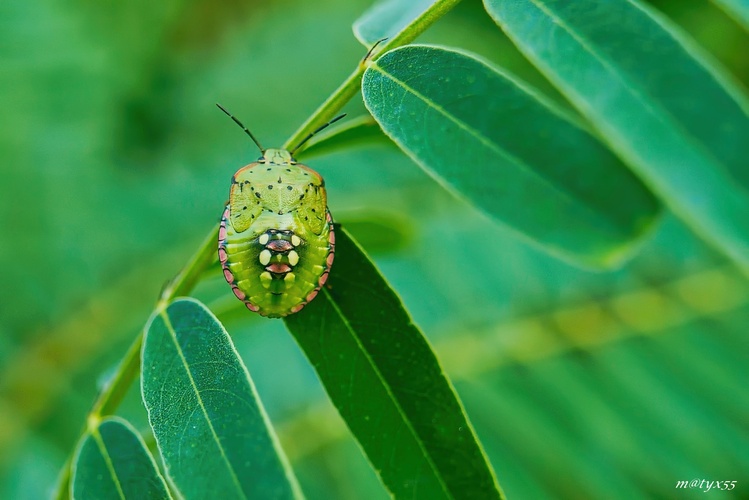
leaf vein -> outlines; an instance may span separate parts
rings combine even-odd
[[[403,409],[398,399],[393,393],[387,380],[362,343],[354,328],[352,328],[348,320],[333,299],[327,289],[323,288],[323,291],[336,314],[340,319],[364,356],[370,365],[373,371],[382,384],[388,396],[391,400],[406,426],[414,438],[417,444],[422,451],[426,462],[432,470],[438,482],[448,497],[452,496],[449,489],[443,479],[441,472],[433,460],[423,440],[419,434],[415,429],[407,414]]]
[[[589,214],[593,220],[598,221],[611,228],[618,234],[622,232],[620,225],[596,207],[590,204],[585,198],[579,197],[565,189],[560,184],[552,182],[523,160],[503,149],[480,132],[455,116],[436,103],[419,92],[405,82],[397,78],[379,65],[373,64],[371,68],[378,71],[383,75],[423,102],[428,107],[438,112],[486,148],[492,151],[505,160],[538,181],[539,183],[548,187],[554,192],[558,194],[561,199]],[[588,132],[566,119],[568,124],[586,133]],[[558,114],[544,106],[551,113]],[[590,140],[596,141],[591,135]]]
[[[213,426],[201,396],[200,391],[197,386],[190,370],[189,365],[182,349],[177,339],[176,333],[165,310],[162,310],[159,314],[161,315],[166,327],[175,346],[177,352],[193,389],[199,405],[213,438],[218,448],[222,458],[225,462],[229,473],[240,497],[245,499],[247,498],[241,486],[241,484]]]

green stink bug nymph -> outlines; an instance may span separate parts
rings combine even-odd
[[[243,128],[261,150],[262,156],[256,161],[239,169],[232,178],[229,201],[225,208],[220,224],[218,240],[218,253],[224,276],[236,297],[242,301],[248,309],[267,317],[278,318],[297,312],[315,297],[326,281],[334,258],[335,236],[332,219],[328,207],[324,179],[317,172],[297,162],[292,155],[312,134],[299,144],[292,152],[282,149],[263,149],[251,133],[234,117],[219,105],[221,109]]]

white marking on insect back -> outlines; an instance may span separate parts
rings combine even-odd
[[[289,263],[292,267],[297,265],[299,261],[299,256],[297,252],[293,250],[290,250],[288,254]]]
[[[291,237],[291,242],[294,247],[299,246],[301,243],[301,238],[294,234]]]
[[[262,265],[264,266],[268,265],[270,261],[272,256],[270,251],[266,249],[262,250],[259,255],[259,260]]]
[[[269,239],[269,235],[267,233],[263,233],[259,238],[258,240],[259,244],[264,246],[268,243]]]

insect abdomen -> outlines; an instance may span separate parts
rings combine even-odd
[[[300,231],[292,213],[283,217],[266,211],[245,231],[236,234],[229,220],[231,207],[227,205],[221,221],[219,236],[219,257],[225,277],[237,297],[244,302],[248,309],[268,317],[282,317],[299,311],[314,298],[327,279],[334,256],[335,236],[330,213],[326,210],[326,222],[321,234]]]

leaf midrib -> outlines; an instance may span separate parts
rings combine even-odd
[[[92,437],[96,443],[102,456],[119,495],[122,500],[127,500],[123,490],[110,455],[101,435],[98,427],[91,431]]]
[[[389,383],[375,363],[346,317],[337,304],[327,289],[323,287],[322,291],[346,329],[354,340],[375,374],[380,381],[408,429],[421,450],[424,457],[427,463],[432,470],[437,480],[448,498],[452,496],[447,484],[443,480],[441,470],[437,467],[419,435],[416,431],[407,415],[402,408],[400,403],[391,390]]]
[[[617,67],[591,46],[583,36],[578,36],[577,32],[571,28],[569,24],[556,13],[538,0],[528,0],[551,19],[573,39],[579,44],[581,48],[602,65],[610,75],[620,82],[627,93],[649,111],[652,118],[665,124],[677,132],[677,137],[683,138],[683,142],[702,157],[709,167],[719,172],[723,178],[733,179],[729,169],[712,153],[707,145],[682,125],[669,109],[660,104],[658,100],[653,98],[647,90],[634,82],[622,71],[617,71]],[[746,198],[749,193],[744,186],[735,183],[736,188],[740,190]],[[640,8],[630,0],[626,0],[634,8]],[[624,146],[637,156],[640,156],[628,146]],[[658,24],[666,33],[670,34],[667,29]],[[649,13],[644,13],[650,18]],[[657,19],[651,18],[656,23]]]
[[[242,498],[247,499],[231,463],[228,458],[217,434],[213,426],[195,381],[189,368],[189,364],[186,359],[177,339],[176,332],[172,325],[166,310],[162,310],[159,314],[163,320],[173,342],[194,392],[199,406],[203,414],[212,436],[226,465],[232,479],[234,485]]]
[[[582,209],[592,216],[593,220],[599,221],[612,228],[615,234],[619,237],[629,235],[624,227],[615,220],[606,216],[606,212],[601,210],[597,207],[589,204],[587,199],[575,196],[575,194],[563,189],[559,185],[552,182],[519,158],[503,149],[485,136],[480,132],[448,112],[441,106],[435,103],[406,83],[385,70],[374,62],[369,68],[379,71],[383,75],[419,99],[426,105],[442,115],[472,136],[480,143],[523,171],[528,173],[542,184],[550,187],[553,192],[559,193],[560,197],[575,206]],[[541,105],[550,112],[554,114],[554,110],[539,101]],[[428,168],[441,178],[447,180],[436,171],[429,167]],[[570,122],[566,121],[571,127],[580,128]],[[396,142],[401,143],[397,138],[392,137]],[[595,141],[594,137],[590,136],[591,141]],[[582,132],[587,133],[581,128]]]

